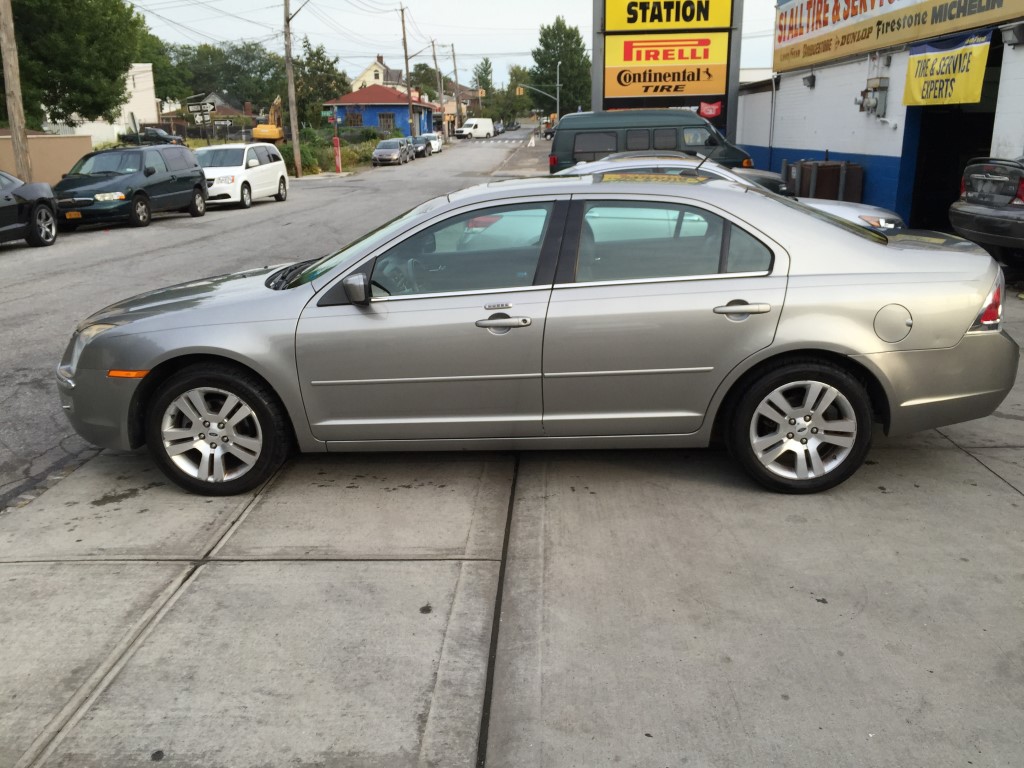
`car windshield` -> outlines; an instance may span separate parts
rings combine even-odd
[[[424,144],[428,141],[427,140],[424,136],[420,135],[422,136],[417,136],[412,139],[412,141],[416,144]]]
[[[128,174],[140,171],[142,167],[142,154],[137,151],[123,151],[121,152],[105,152],[88,155],[80,159],[71,169],[70,175]]]
[[[197,150],[195,154],[201,165],[205,168],[239,166],[243,165],[244,148],[236,147],[232,148],[217,148],[201,149]]]
[[[400,147],[400,144],[398,140],[386,140],[381,142],[377,145],[377,149],[395,149]]]
[[[393,219],[342,248],[338,251],[312,263],[289,280],[286,287],[290,288],[310,282],[325,274],[354,257],[388,241],[397,232],[404,228],[410,220],[439,207],[447,202],[447,197],[440,197],[425,202]]]

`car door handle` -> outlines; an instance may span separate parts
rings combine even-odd
[[[771,311],[771,305],[764,303],[749,304],[745,303],[737,303],[714,307],[713,313],[723,315],[738,315],[761,314],[767,313]]]
[[[498,318],[489,318],[476,321],[475,326],[482,328],[517,328],[530,326],[532,323],[532,319],[528,317],[502,317]]]

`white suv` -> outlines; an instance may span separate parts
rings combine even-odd
[[[288,175],[282,156],[274,145],[266,143],[249,144],[227,144],[200,148],[194,151],[206,177],[210,204],[231,203],[249,209],[254,198],[274,196],[277,201],[285,201],[288,193]]]

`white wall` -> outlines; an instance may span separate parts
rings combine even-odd
[[[737,143],[767,147],[771,138],[770,125],[772,94],[770,90],[768,92],[750,93],[742,94],[738,102],[737,133]]]
[[[1003,57],[991,150],[991,157],[1015,158],[1024,156],[1024,44],[1013,47],[1004,44]]]

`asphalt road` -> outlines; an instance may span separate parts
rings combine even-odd
[[[39,249],[19,242],[0,245],[0,450],[0,511],[33,491],[49,475],[95,454],[95,449],[74,434],[60,409],[54,374],[72,330],[83,318],[113,302],[144,291],[207,276],[269,264],[290,262],[325,254],[426,199],[490,179],[490,174],[506,160],[525,130],[503,141],[462,142],[448,147],[448,151],[403,166],[362,170],[349,176],[321,175],[293,181],[288,201],[260,200],[247,211],[212,207],[204,217],[195,220],[186,214],[160,214],[146,229],[90,227],[61,235],[53,247]]]

